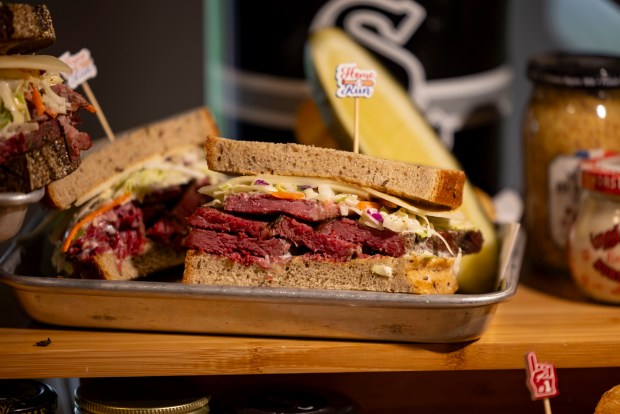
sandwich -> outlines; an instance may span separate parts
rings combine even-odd
[[[48,9],[44,5],[34,6],[23,4],[1,3],[0,8],[0,17],[3,23],[0,33],[0,192],[28,193],[40,188],[73,172],[79,165],[81,152],[94,145],[89,134],[78,130],[81,110],[96,111],[83,96],[64,84],[60,72],[71,73],[71,68],[59,59],[52,56],[28,54],[55,42],[55,35]]]
[[[105,144],[87,156],[74,173],[48,185],[45,200],[49,207],[68,210],[69,219],[53,259],[57,270],[71,277],[112,280],[136,280],[184,263],[183,241],[187,227],[184,219],[208,198],[196,191],[202,186],[215,183],[219,175],[208,170],[202,145],[206,136],[218,130],[207,108],[199,108],[134,130],[120,136],[114,142]]]
[[[356,153],[304,145],[231,140],[210,135],[204,145],[209,169],[231,176],[229,180],[201,188],[200,192],[213,199],[200,206],[188,217],[189,231],[184,243],[187,249],[182,282],[190,284],[308,288],[430,294],[451,294],[458,290],[457,276],[461,256],[479,251],[483,243],[482,233],[466,222],[455,209],[461,204],[465,174],[459,170],[449,170],[380,159]]]
[[[616,385],[604,392],[597,404],[595,408],[594,414],[614,414],[620,412],[620,385]]]

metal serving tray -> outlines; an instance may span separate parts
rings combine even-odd
[[[418,295],[348,291],[272,288],[217,287],[162,281],[139,281],[125,282],[71,279],[42,276],[33,272],[25,274],[19,269],[28,268],[30,263],[49,260],[47,253],[32,247],[32,243],[14,243],[4,255],[0,264],[0,279],[9,286],[26,313],[35,320],[49,324],[66,326],[111,329],[265,336],[302,337],[441,343],[463,342],[477,339],[485,332],[499,304],[511,298],[516,293],[524,246],[524,238],[518,224],[501,226],[502,244],[496,291],[484,294]]]

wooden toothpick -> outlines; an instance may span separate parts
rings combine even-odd
[[[339,98],[354,98],[353,152],[359,153],[359,97],[369,98],[372,96],[376,82],[376,72],[373,70],[359,69],[355,63],[345,63],[337,66],[336,71],[336,77],[337,85],[336,96]]]
[[[359,98],[355,97],[357,98],[354,98],[354,151],[355,153],[359,153]]]
[[[110,127],[108,122],[94,94],[87,81],[85,81],[81,84],[89,101],[94,106],[96,110],[96,114],[108,138],[112,142],[114,142],[116,138]]]

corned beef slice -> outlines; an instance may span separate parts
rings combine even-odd
[[[80,107],[85,107],[90,104],[83,96],[72,89],[66,84],[62,83],[60,84],[56,84],[51,87],[54,92],[60,96],[66,98],[70,106],[69,111],[73,112],[77,111]]]
[[[74,157],[79,157],[81,151],[91,148],[93,144],[91,138],[87,133],[77,130],[76,126],[80,123],[80,119],[78,111],[81,107],[85,107],[89,105],[88,101],[80,94],[73,90],[67,85],[63,83],[52,86],[52,90],[57,94],[67,99],[70,106],[67,115],[59,115],[57,119],[63,127],[67,145],[70,150],[70,155]]]
[[[167,244],[176,250],[181,250],[183,242],[182,238],[187,234],[187,216],[207,200],[207,196],[200,194],[197,190],[200,186],[206,183],[203,181],[199,183],[194,179],[189,185],[169,187],[163,190],[154,192],[145,197],[142,207],[145,215],[145,223],[147,226],[147,234],[153,239],[163,244]]]
[[[263,215],[272,214],[286,214],[301,220],[306,221],[317,222],[332,218],[336,218],[340,216],[340,209],[335,203],[327,202],[321,202],[317,200],[297,200],[279,199],[267,194],[255,194],[241,193],[227,196],[222,207],[225,211],[250,214],[259,214]]]
[[[362,252],[358,244],[351,243],[333,236],[316,232],[310,225],[300,222],[292,218],[282,215],[272,223],[272,229],[274,236],[279,236],[288,239],[297,246],[304,246],[314,253],[321,254],[329,258],[344,261],[350,259],[354,254]]]
[[[69,150],[69,154],[73,157],[79,157],[81,151],[91,148],[93,144],[91,138],[87,133],[78,131],[73,122],[66,116],[58,116],[58,120],[63,128]]]
[[[474,253],[480,250],[482,243],[482,234],[478,231],[446,231],[440,233],[445,242],[437,235],[423,239],[413,233],[397,233],[387,229],[381,230],[369,227],[346,217],[331,218],[318,224],[315,220],[318,214],[312,214],[312,219],[304,222],[290,216],[308,216],[309,206],[315,213],[320,210],[322,215],[328,216],[332,213],[325,214],[331,207],[324,208],[326,204],[296,200],[287,200],[274,198],[263,194],[235,194],[227,197],[224,202],[225,211],[210,207],[200,207],[188,219],[189,224],[193,227],[185,243],[187,247],[225,256],[242,263],[256,263],[257,256],[266,254],[272,258],[286,254],[313,256],[319,259],[345,261],[351,258],[379,254],[400,258],[408,250],[433,252],[438,254],[447,252],[446,241],[455,254],[461,246],[463,253]],[[287,249],[283,251],[264,248],[263,242],[268,240],[286,241]],[[237,213],[252,214],[252,218],[236,216]],[[296,247],[289,251],[292,244]],[[261,214],[266,220],[260,220]],[[265,267],[265,262],[261,262],[261,266]]]
[[[401,234],[388,230],[381,230],[372,228],[350,219],[344,218],[339,220],[331,220],[320,225],[318,231],[351,243],[360,244],[364,247],[365,253],[373,254],[377,252],[394,257],[401,257],[405,252],[405,243]]]
[[[112,250],[119,261],[128,256],[138,255],[143,249],[146,240],[144,230],[142,211],[132,203],[126,203],[97,217],[91,225],[87,227],[85,234],[78,237],[73,241],[68,251],[68,255],[82,262],[89,261],[92,257]]]
[[[224,256],[245,264],[257,264],[266,268],[270,263],[269,258],[278,258],[286,254],[290,248],[290,243],[280,238],[273,238],[265,240],[249,237],[242,234],[231,234],[195,228],[192,228],[186,240],[186,245],[212,254]]]
[[[252,237],[262,238],[262,239],[270,237],[270,231],[268,227],[269,223],[267,222],[242,218],[221,211],[210,207],[202,207],[197,209],[188,219],[189,225],[208,230],[214,230],[229,233],[242,233]]]
[[[439,234],[446,240],[453,252],[457,252],[460,247],[463,254],[471,254],[479,252],[481,250],[483,243],[483,236],[481,232],[477,230],[455,230],[451,231],[440,231]]]
[[[198,189],[211,183],[209,178],[205,178],[200,180],[193,180],[189,185],[178,202],[172,210],[171,214],[181,220],[185,223],[187,217],[191,215],[198,207],[206,201],[209,197],[198,192]]]

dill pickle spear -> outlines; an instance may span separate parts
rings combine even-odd
[[[336,87],[335,70],[338,64],[352,62],[365,69],[374,69],[377,73],[377,84],[371,99],[361,99],[359,103],[358,135],[360,152],[371,156],[449,169],[462,169],[456,158],[443,144],[410,99],[404,89],[378,61],[339,28],[325,28],[311,34],[306,45],[305,57],[307,74],[312,86],[314,99],[319,107],[323,120],[340,148],[351,150],[354,130],[354,100],[337,98],[335,94]],[[493,224],[475,195],[474,187],[468,180],[465,185],[462,204],[459,208],[470,222],[482,231],[485,242],[480,253],[463,256],[458,277],[460,293],[484,293],[494,290],[497,274],[499,255],[499,240]]]

